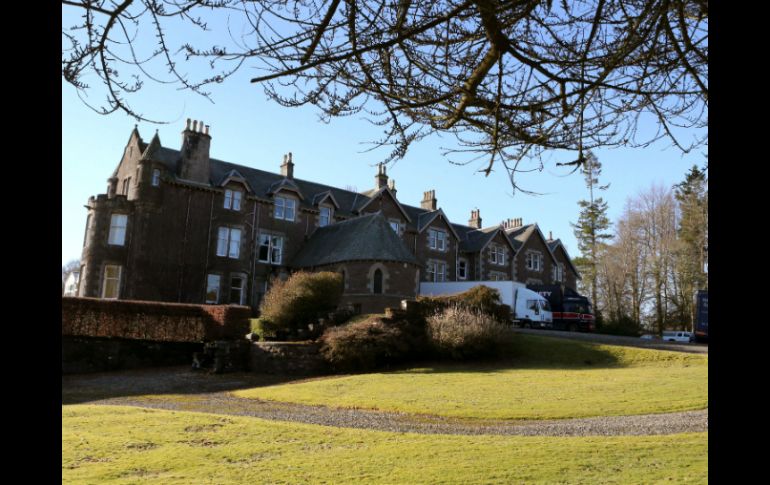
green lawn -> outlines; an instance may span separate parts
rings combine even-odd
[[[242,390],[233,393],[241,397],[342,407],[350,407],[478,419],[549,419],[672,412],[707,408],[708,398],[708,361],[707,356],[605,345],[527,335],[518,335],[511,351],[512,359],[504,363],[481,365],[442,364],[437,366],[400,371],[357,375]]]
[[[144,480],[159,483],[410,483],[597,483],[639,483],[670,482],[707,483],[708,432],[663,436],[595,437],[579,438],[421,435],[357,430],[267,421],[261,419],[111,406],[69,405],[62,407],[62,483],[136,483]]]

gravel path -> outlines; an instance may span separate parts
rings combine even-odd
[[[230,374],[219,376],[193,373],[185,369],[169,369],[62,377],[63,404],[79,402],[92,404],[136,406],[150,408],[256,417],[264,419],[349,428],[430,434],[473,435],[578,436],[651,435],[708,431],[708,410],[649,415],[619,416],[556,420],[520,421],[459,419],[436,416],[284,403],[241,398],[231,395],[227,390],[270,384],[272,378],[250,374]]]

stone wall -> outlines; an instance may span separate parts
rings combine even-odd
[[[251,347],[250,370],[256,373],[298,375],[318,375],[330,373],[330,369],[328,365],[323,359],[319,351],[320,344],[313,342],[254,342]]]
[[[62,336],[62,374],[101,372],[138,368],[183,365],[191,365],[194,352],[202,353],[205,344],[186,342],[159,342],[114,338],[106,338]]]

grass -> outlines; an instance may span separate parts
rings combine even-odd
[[[62,483],[134,483],[147,480],[157,483],[334,483],[443,483],[597,483],[707,483],[708,432],[662,436],[582,437],[451,436],[367,431],[268,421],[259,419],[113,406],[69,405],[62,407]]]
[[[605,345],[527,335],[518,335],[511,351],[512,359],[503,363],[473,364],[446,364],[400,371],[357,375],[257,388],[233,392],[236,396],[308,404],[373,409],[474,419],[553,419],[674,412],[707,408],[708,402],[708,358],[700,355]]]

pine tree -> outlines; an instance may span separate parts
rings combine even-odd
[[[706,170],[693,166],[686,175],[684,181],[674,186],[675,197],[679,203],[679,211],[680,215],[677,230],[679,245],[677,261],[677,275],[680,281],[679,299],[683,317],[690,319],[692,324],[693,312],[693,301],[695,290],[708,288],[708,281],[706,272],[708,237],[708,190]]]
[[[594,192],[606,190],[610,185],[599,186],[599,177],[601,173],[601,163],[592,152],[588,152],[582,172],[584,176],[586,185],[589,190],[589,199],[578,202],[581,209],[577,223],[572,225],[574,229],[574,233],[587,270],[584,275],[584,280],[591,293],[591,300],[597,312],[599,311],[599,304],[597,300],[597,265],[599,248],[607,240],[612,239],[612,234],[605,232],[612,226],[607,215],[608,203],[600,197],[595,198]]]

